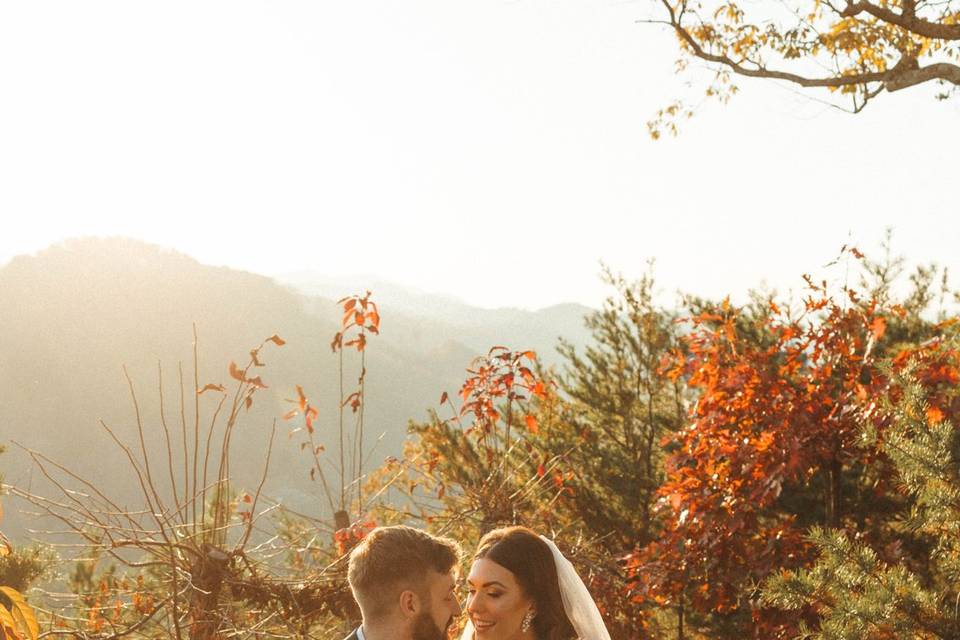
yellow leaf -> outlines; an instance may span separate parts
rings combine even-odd
[[[17,591],[9,587],[0,587],[0,591],[11,601],[12,605],[10,612],[16,622],[18,622],[20,627],[27,631],[30,640],[37,640],[39,633],[39,626],[36,620],[35,614],[22,595]]]
[[[10,612],[2,605],[0,605],[0,639],[4,638],[3,634],[5,629],[14,629],[16,624]]]

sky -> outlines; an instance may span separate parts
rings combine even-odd
[[[371,274],[426,291],[451,294],[478,306],[538,308],[566,301],[596,306],[609,292],[598,276],[601,262],[631,278],[641,275],[652,257],[662,291],[736,296],[753,287],[799,288],[801,275],[830,261],[844,243],[875,251],[886,227],[893,227],[895,249],[914,261],[937,262],[960,271],[957,155],[960,144],[960,101],[935,101],[933,86],[884,95],[854,117],[784,85],[744,79],[730,105],[703,104],[678,137],[651,141],[645,124],[659,108],[702,91],[705,70],[675,74],[676,39],[662,28],[639,21],[658,15],[652,0],[381,0],[88,1],[0,3],[0,263],[74,236],[125,235],[181,250],[203,262],[274,275],[311,269],[328,275]]]

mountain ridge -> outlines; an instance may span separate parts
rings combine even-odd
[[[321,409],[319,439],[333,451],[338,404],[338,362],[328,342],[339,327],[339,311],[333,299],[303,294],[286,283],[251,272],[206,265],[179,251],[125,238],[85,238],[64,242],[27,256],[17,256],[0,268],[0,386],[0,442],[16,441],[72,464],[92,481],[119,488],[131,500],[137,497],[118,463],[115,448],[98,423],[101,419],[128,441],[137,433],[125,371],[133,381],[151,446],[161,446],[159,376],[162,371],[167,416],[178,416],[179,368],[184,367],[187,389],[192,386],[193,330],[199,331],[199,383],[229,383],[228,362],[244,363],[248,350],[275,333],[288,344],[263,350],[263,378],[267,385],[244,420],[234,454],[239,484],[251,485],[259,475],[270,424],[291,407],[285,402],[299,383]],[[443,392],[456,392],[472,359],[496,344],[538,351],[547,365],[560,362],[553,347],[559,334],[582,346],[587,336],[577,304],[553,313],[521,312],[520,317],[487,310],[466,321],[418,316],[385,302],[381,335],[372,337],[367,350],[366,429],[371,441],[385,433],[374,460],[399,453],[409,420],[424,420]],[[306,475],[310,465],[286,434],[295,425],[279,421],[271,481],[265,489],[302,510],[319,507],[319,491]],[[28,457],[14,446],[0,460],[7,482],[22,484],[31,478]],[[356,379],[356,354],[347,353],[346,387]],[[27,523],[10,514],[6,523],[13,533],[22,532]],[[570,335],[568,328],[577,324],[582,328]]]

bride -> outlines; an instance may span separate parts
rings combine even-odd
[[[572,565],[561,553],[553,542],[525,527],[514,526],[491,531],[480,540],[467,580],[469,590],[466,607],[469,619],[460,640],[611,640],[596,605]]]

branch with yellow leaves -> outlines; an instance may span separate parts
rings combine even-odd
[[[677,36],[683,56],[708,62],[716,74],[716,83],[707,88],[707,96],[726,99],[737,90],[730,82],[729,75],[788,82],[805,89],[825,88],[852,98],[852,109],[831,101],[831,105],[856,114],[883,91],[892,92],[935,81],[957,90],[960,83],[960,4],[953,0],[935,6],[914,0],[901,0],[880,5],[864,0],[837,5],[828,0],[811,0],[798,8],[791,4],[789,23],[776,18],[780,7],[773,3],[745,6],[734,0],[660,0],[667,18],[642,21],[669,27]],[[660,111],[648,125],[655,139],[664,127],[676,134],[677,128],[671,120],[681,114],[692,115],[692,111],[677,104]]]

